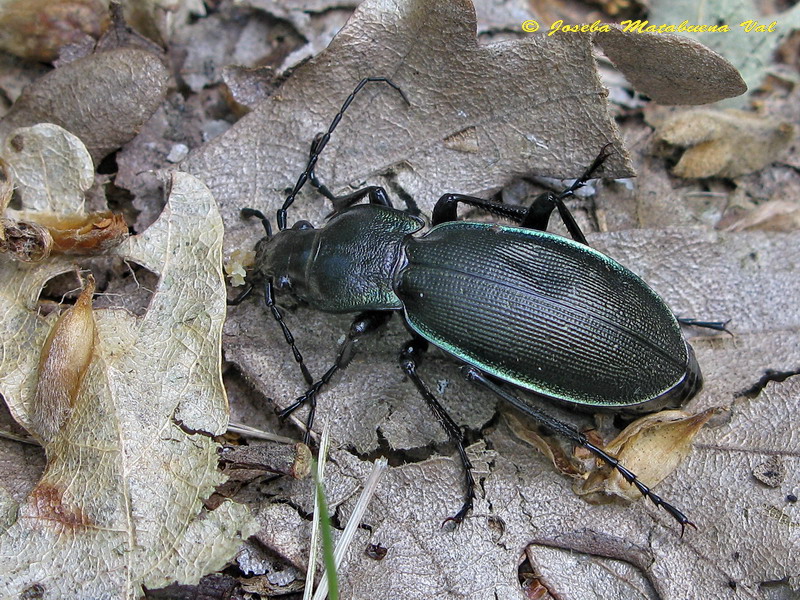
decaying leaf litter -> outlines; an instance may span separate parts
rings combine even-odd
[[[669,189],[654,199],[620,184],[604,184],[592,223],[646,222],[661,231],[621,231],[592,237],[591,242],[650,281],[679,314],[732,317],[736,338],[706,336],[694,341],[707,381],[706,391],[689,407],[694,411],[712,407],[727,409],[696,439],[694,452],[659,489],[704,526],[689,539],[678,540],[667,519],[641,505],[591,507],[571,494],[569,482],[509,432],[504,420],[492,421],[495,404],[462,382],[456,366],[442,356],[432,355],[423,367],[426,377],[444,390],[443,400],[457,421],[475,432],[491,422],[486,441],[472,447],[483,494],[473,517],[455,532],[441,532],[439,525],[458,503],[460,478],[454,461],[429,450],[429,440],[445,441],[396,367],[396,352],[406,335],[397,324],[378,339],[370,340],[342,378],[321,400],[321,419],[334,414],[334,452],[327,485],[331,503],[345,519],[370,465],[361,459],[375,452],[378,429],[389,447],[402,450],[407,464],[391,470],[368,518],[372,531],[362,531],[343,568],[344,584],[356,598],[388,587],[408,597],[457,595],[517,597],[517,559],[530,542],[529,559],[562,597],[601,597],[612,588],[625,598],[648,586],[662,597],[685,597],[688,587],[713,598],[721,586],[734,597],[759,597],[758,583],[795,577],[791,531],[791,476],[776,488],[763,487],[751,475],[769,456],[780,455],[793,474],[791,378],[747,395],[767,369],[787,373],[796,369],[795,235],[765,233],[719,234],[685,226],[710,219],[693,192],[733,195],[730,182],[710,180],[707,189],[668,179],[647,129],[622,129],[638,173],[647,162],[649,181],[636,180],[637,189]],[[468,6],[458,2],[429,8],[409,2],[403,22],[379,3],[367,3],[329,51],[296,71],[272,96],[228,133],[197,150],[184,165],[210,187],[226,222],[226,250],[254,243],[259,226],[240,222],[235,212],[245,204],[272,212],[299,171],[314,132],[322,130],[355,80],[375,64],[402,78],[403,68],[415,74],[402,82],[413,103],[409,111],[386,90],[370,90],[352,120],[344,124],[321,161],[318,173],[336,191],[365,181],[382,183],[401,199],[405,190],[426,211],[444,191],[492,192],[519,174],[572,177],[590,162],[596,134],[567,129],[551,105],[566,102],[573,90],[524,103],[502,103],[518,95],[520,80],[550,91],[537,71],[529,76],[504,59],[524,51],[512,42],[474,49]],[[289,403],[304,387],[279,333],[256,301],[230,311],[225,333],[226,355],[260,391],[282,403]],[[311,496],[308,484],[279,481],[243,489],[236,499],[248,502],[261,528],[255,540],[302,569],[308,552],[305,513]],[[325,318],[297,308],[288,318],[314,373],[326,369],[349,318]],[[136,173],[143,154],[133,155],[139,140],[174,138],[178,100],[173,95],[144,126],[145,132],[118,155],[120,172]],[[556,48],[552,66],[578,56],[577,106],[603,97],[584,40],[569,39]],[[508,130],[545,130],[565,151],[552,166],[526,148],[542,139],[518,143]],[[607,577],[607,558],[585,576],[558,554],[560,547],[625,560],[618,575]],[[321,223],[325,204],[310,194],[300,198],[295,216]],[[459,41],[441,49],[423,27],[409,36],[402,23],[422,23]],[[589,130],[616,136],[601,101],[595,102],[599,115],[588,121]],[[377,31],[389,56],[371,55],[358,42]],[[472,57],[480,69],[461,77],[450,52]],[[390,549],[382,562],[373,561],[359,552],[370,541]],[[462,101],[467,123],[442,109]],[[197,145],[196,125],[187,128],[182,141]],[[488,94],[497,101],[484,108],[478,100]],[[634,207],[622,217],[614,216],[617,206]],[[405,44],[411,40],[417,52],[397,52]],[[657,211],[675,220],[649,221]],[[617,164],[606,175],[626,175]],[[240,421],[247,408],[233,406]],[[763,420],[770,425],[747,429]],[[787,429],[770,431],[779,422]],[[648,581],[628,583],[643,575]]]

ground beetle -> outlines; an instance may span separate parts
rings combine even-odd
[[[355,340],[383,325],[394,311],[401,311],[413,338],[401,349],[400,364],[457,447],[465,470],[466,492],[462,508],[450,520],[461,522],[473,505],[474,485],[461,431],[417,373],[417,364],[430,342],[466,364],[462,370],[466,378],[486,388],[553,431],[582,446],[614,467],[645,496],[672,515],[683,527],[692,524],[682,512],[656,495],[613,457],[590,443],[582,433],[546,414],[502,386],[507,383],[545,398],[593,408],[655,410],[666,405],[677,405],[698,393],[703,380],[691,347],[684,341],[678,320],[658,295],[634,273],[589,246],[563,201],[588,180],[610,154],[608,144],[582,176],[562,194],[544,193],[525,208],[458,194],[444,194],[435,205],[430,231],[420,234],[425,222],[420,217],[393,208],[384,188],[371,186],[341,197],[334,196],[314,175],[317,161],[343,115],[360,90],[369,82],[383,82],[392,87],[409,103],[401,89],[385,77],[364,78],[345,101],[326,132],[315,137],[305,169],[277,214],[278,233],[272,235],[269,222],[259,210],[243,209],[243,215],[260,217],[268,234],[256,246],[255,268],[264,281],[266,304],[281,327],[310,388],[280,415],[285,416],[306,402],[310,406],[305,439],[312,426],[317,393],[352,357]],[[275,289],[285,290],[314,309],[332,313],[358,313],[332,367],[315,383],[274,300]],[[287,210],[307,181],[333,202],[335,210],[324,227],[317,229],[304,220],[287,229]],[[471,205],[518,223],[519,227],[457,220],[457,204]],[[557,209],[573,240],[545,232],[552,210]],[[720,330],[721,324],[692,322]],[[355,204],[366,197],[369,204]]]

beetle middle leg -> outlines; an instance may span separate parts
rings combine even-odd
[[[589,246],[586,238],[572,215],[562,200],[572,195],[589,180],[611,154],[610,150],[611,144],[607,144],[602,148],[600,153],[586,170],[569,188],[558,194],[547,192],[536,197],[528,208],[513,206],[498,202],[461,194],[445,194],[437,202],[433,210],[432,225],[436,225],[444,222],[457,220],[457,204],[461,203],[479,208],[485,211],[511,220],[523,227],[546,231],[552,211],[557,209],[571,237],[577,242]]]
[[[428,346],[428,342],[417,336],[405,344],[400,354],[400,365],[405,374],[411,379],[451,441],[456,445],[464,469],[466,489],[465,499],[461,508],[453,517],[449,517],[446,521],[461,523],[467,514],[472,508],[475,495],[475,483],[471,471],[472,465],[466,453],[462,431],[442,406],[419,375],[417,371],[417,365]]]
[[[516,408],[534,419],[542,425],[565,438],[587,449],[619,472],[628,483],[634,485],[643,496],[647,498],[655,505],[662,508],[680,524],[682,536],[686,526],[696,527],[679,509],[664,500],[638,479],[636,475],[623,466],[619,460],[605,452],[590,442],[582,433],[533,406],[524,402],[515,395],[505,390],[489,379],[477,368],[467,365],[464,369],[465,377],[470,381],[481,385]]]
[[[316,403],[316,397],[323,386],[327,385],[338,371],[347,367],[355,353],[355,345],[363,335],[376,331],[390,319],[392,312],[384,311],[368,311],[358,315],[352,322],[345,340],[341,345],[334,363],[317,382],[312,383],[303,395],[299,397],[290,405],[278,413],[279,418],[285,418],[306,403],[309,405],[309,413],[307,417],[303,441],[308,445],[315,415]]]

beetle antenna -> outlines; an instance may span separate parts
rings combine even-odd
[[[346,111],[357,95],[368,83],[377,82],[385,83],[397,91],[406,103],[410,105],[408,98],[399,86],[386,77],[369,77],[363,79],[358,83],[353,91],[344,102],[338,113],[334,117],[326,133],[316,140],[305,169],[299,177],[294,187],[286,199],[283,205],[277,212],[277,222],[279,231],[286,229],[286,219],[287,211],[294,201],[296,196],[311,176],[320,155]]]

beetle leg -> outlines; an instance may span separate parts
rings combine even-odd
[[[299,177],[294,187],[277,213],[277,222],[279,230],[286,230],[286,217],[287,211],[304,185],[310,178],[315,168],[320,155],[329,141],[332,134],[346,111],[357,95],[368,82],[380,82],[385,83],[397,91],[406,103],[410,104],[403,91],[393,82],[389,79],[384,77],[369,77],[363,79],[358,83],[353,91],[344,102],[338,113],[334,117],[327,131],[316,138],[312,146],[312,151],[308,161],[306,167]]]
[[[446,222],[457,220],[457,204],[461,203],[479,208],[493,214],[503,217],[518,223],[523,227],[546,231],[550,216],[556,207],[571,235],[577,242],[588,245],[585,237],[571,214],[563,202],[560,196],[549,192],[537,196],[529,208],[521,207],[465,195],[452,193],[443,195],[437,202],[434,208],[431,222],[433,226]]]
[[[316,383],[309,382],[310,386],[303,395],[296,399],[294,403],[278,412],[278,417],[284,418],[306,403],[310,406],[306,422],[306,429],[304,433],[304,443],[308,444],[315,414],[316,404],[316,398],[321,388],[329,383],[338,370],[346,368],[353,357],[355,352],[355,345],[363,335],[374,332],[385,324],[393,314],[389,311],[370,311],[359,314],[352,323],[346,338],[340,347],[335,362]]]
[[[730,323],[730,319],[723,321],[705,321],[689,318],[676,317],[679,323],[684,325],[710,329],[727,333],[733,337],[733,333],[727,328],[728,323]]]
[[[557,208],[560,216],[572,238],[579,243],[588,246],[588,242],[571,213],[563,202],[563,194],[556,195],[551,192],[547,192],[537,196],[527,210],[525,216],[520,222],[521,226],[525,228],[530,228],[546,232],[550,217],[554,209]]]
[[[476,207],[495,215],[519,222],[524,218],[528,211],[524,208],[499,202],[461,194],[449,193],[440,197],[433,210],[431,222],[433,226],[446,222],[458,220],[457,213],[457,207],[458,203]]]
[[[574,218],[562,200],[573,195],[576,190],[584,186],[587,181],[593,178],[594,174],[611,154],[612,143],[604,146],[593,162],[578,179],[574,181],[570,187],[558,194],[547,192],[536,197],[529,208],[526,215],[520,222],[522,227],[532,228],[543,231],[547,230],[549,219],[554,208],[557,208],[560,216],[571,236],[577,242],[588,246],[586,239]]]
[[[543,426],[590,451],[619,472],[627,482],[635,486],[642,495],[671,515],[680,524],[682,536],[686,526],[696,527],[679,509],[665,501],[637,478],[636,475],[623,466],[620,461],[589,442],[585,436],[570,426],[558,420],[537,408],[524,402],[514,395],[500,387],[488,378],[477,368],[470,366],[466,366],[463,371],[467,379],[481,385],[506,401],[522,412],[533,418]]]
[[[254,286],[252,284],[248,283],[246,287],[234,298],[226,301],[227,306],[237,306],[243,302],[249,296],[252,291]]]
[[[472,508],[475,495],[475,483],[471,471],[472,465],[466,453],[463,443],[463,433],[455,422],[441,405],[424,382],[417,373],[417,365],[428,345],[427,341],[416,337],[405,344],[400,354],[400,364],[403,371],[413,382],[431,410],[439,423],[446,432],[449,438],[456,446],[464,469],[466,488],[465,500],[461,508],[453,517],[449,517],[445,522],[452,521],[460,524]]]
[[[377,186],[368,186],[351,193],[340,196],[327,196],[332,202],[334,210],[325,217],[330,219],[344,209],[356,203],[365,197],[368,197],[369,203],[380,205],[392,208],[392,204],[384,188]]]
[[[283,319],[283,314],[277,306],[275,300],[273,286],[271,280],[266,280],[264,284],[265,288],[264,293],[265,304],[270,311],[282,330],[287,343],[291,347],[293,355],[300,368],[305,380],[309,385],[313,384],[313,379],[305,364],[302,356],[295,344],[293,336],[287,326]]]

